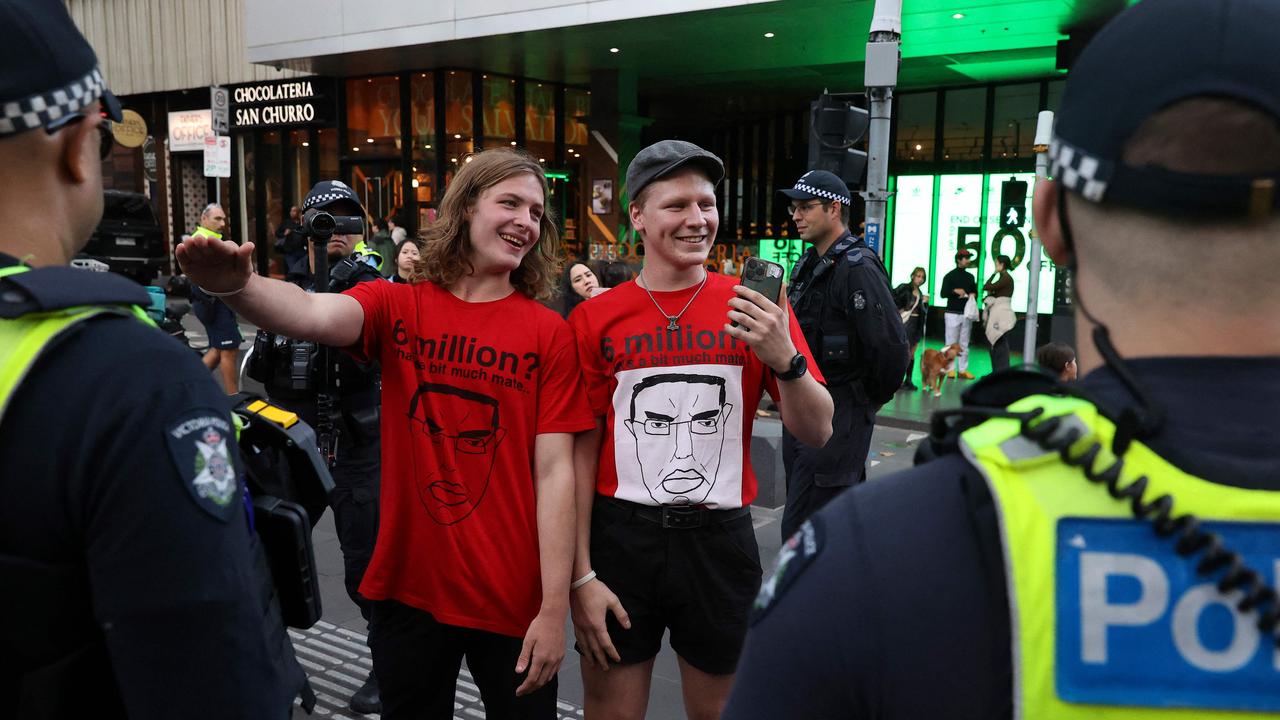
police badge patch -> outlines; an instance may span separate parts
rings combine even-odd
[[[863,290],[856,290],[853,295],[853,303],[855,311],[863,311],[866,307],[866,298]]]
[[[821,549],[822,537],[820,520],[815,517],[805,521],[797,532],[783,543],[779,553],[776,566],[770,577],[763,582],[752,609],[750,624],[754,625],[764,616],[772,605],[816,557]]]
[[[238,496],[238,472],[234,460],[233,428],[226,416],[210,409],[198,409],[186,413],[166,427],[165,437],[173,460],[185,487],[199,507],[225,523],[238,505],[235,501]]]

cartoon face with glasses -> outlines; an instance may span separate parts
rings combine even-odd
[[[623,422],[636,442],[636,454],[643,482],[651,497],[660,504],[698,504],[704,502],[714,487],[721,460],[726,428],[734,406],[726,403],[725,378],[708,375],[670,373],[649,376],[633,386],[630,401],[630,418]]]
[[[497,400],[487,395],[442,384],[422,383],[410,401],[409,416],[414,432],[424,433],[431,443],[430,470],[415,479],[420,500],[432,519],[440,524],[451,525],[468,517],[484,498],[498,447],[505,436],[505,430],[499,426],[499,410]]]

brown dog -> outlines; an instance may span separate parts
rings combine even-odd
[[[930,349],[924,351],[921,363],[922,390],[927,391],[932,384],[933,393],[936,398],[941,396],[941,388],[947,369],[962,351],[962,347],[958,344],[953,344],[945,347],[942,351]]]

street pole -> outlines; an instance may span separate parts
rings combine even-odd
[[[866,240],[883,258],[885,251],[882,232],[886,222],[888,191],[888,172],[893,91],[896,86],[900,59],[901,19],[901,0],[876,0],[866,49],[865,82],[869,104],[868,157],[866,190],[861,194],[865,201]]]
[[[1030,364],[1034,359],[1037,346],[1038,307],[1041,267],[1042,247],[1038,237],[1038,232],[1033,223],[1030,239],[1028,297],[1024,336],[1023,363]],[[1039,113],[1033,147],[1036,158],[1036,174],[1037,182],[1049,178],[1049,163],[1048,152],[1054,117],[1053,111],[1043,111]]]

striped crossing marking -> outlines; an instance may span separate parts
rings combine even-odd
[[[370,717],[353,713],[348,706],[349,697],[361,687],[372,669],[372,662],[368,648],[366,635],[322,621],[307,630],[288,629],[297,659],[308,675],[317,699],[314,716],[339,720],[357,720]],[[485,716],[479,689],[469,671],[464,667],[459,674],[453,714],[456,720],[484,720]],[[559,699],[556,704],[559,720],[577,720],[583,717],[582,707]],[[294,718],[307,718],[300,708],[295,707]]]

